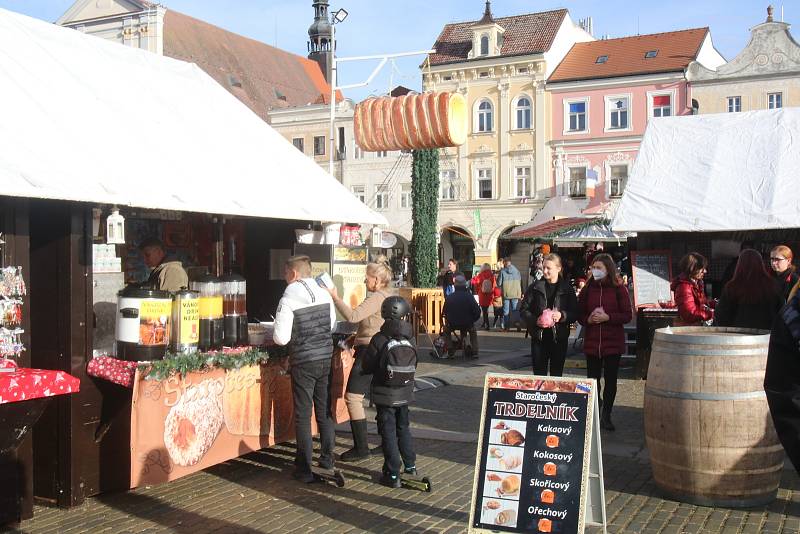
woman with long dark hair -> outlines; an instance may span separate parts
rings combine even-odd
[[[787,301],[792,290],[798,283],[800,279],[793,264],[793,252],[788,246],[780,245],[770,251],[770,264],[779,291],[784,300]]]
[[[626,348],[624,326],[632,320],[632,312],[629,294],[618,273],[613,259],[609,254],[601,253],[594,257],[591,264],[591,277],[578,297],[578,320],[585,328],[584,348],[587,364],[587,377],[597,379],[599,389],[601,376],[605,381],[601,398],[601,428],[611,431],[616,430],[610,418],[617,390],[617,378],[621,356]]]
[[[714,325],[724,327],[735,327],[770,330],[776,316],[785,302],[776,285],[773,278],[766,269],[762,256],[754,249],[745,249],[739,256],[733,277],[727,284],[715,309]]]
[[[543,278],[530,284],[525,293],[520,309],[521,316],[525,322],[531,338],[531,351],[534,375],[562,376],[568,344],[571,323],[577,321],[577,302],[574,290],[568,280],[563,277],[561,258],[555,253],[543,255],[542,262]]]
[[[706,298],[703,279],[707,271],[708,264],[706,258],[699,253],[691,252],[683,257],[679,263],[680,274],[673,281],[671,287],[675,297],[675,301],[678,309],[678,318],[675,322],[675,326],[699,326],[713,318],[713,310]]]

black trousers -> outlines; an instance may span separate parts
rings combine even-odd
[[[600,380],[602,375],[604,378],[604,385],[602,389],[602,412],[611,414],[617,391],[617,381],[621,355],[616,355],[612,356],[605,356],[601,358],[595,357],[587,356],[587,377],[597,379],[598,389],[600,392]]]
[[[298,365],[292,365],[290,371],[292,379],[292,387],[295,415],[295,426],[297,449],[295,460],[297,471],[310,474],[312,465],[313,445],[311,430],[311,416],[313,407],[320,436],[321,450],[319,463],[322,468],[332,468],[334,464],[335,430],[330,410],[330,388],[331,360],[327,359]]]
[[[380,405],[376,405],[377,413],[376,418],[378,429],[382,439],[382,446],[384,458],[383,473],[398,475],[403,464],[407,468],[416,467],[416,455],[414,451],[409,419],[409,410],[407,405],[393,407]]]
[[[535,375],[544,376],[562,376],[569,339],[565,336],[554,341],[552,330],[548,329],[543,332],[541,340],[537,339],[535,335],[531,337],[531,352],[533,363],[533,371]]]
[[[483,322],[482,325],[483,328],[489,328],[490,325],[489,320],[489,306],[481,306]]]

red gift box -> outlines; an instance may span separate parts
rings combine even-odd
[[[99,356],[92,359],[87,366],[87,374],[94,377],[103,379],[125,387],[132,388],[134,383],[134,375],[139,362],[121,360],[106,356]]]

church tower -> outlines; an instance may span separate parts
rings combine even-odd
[[[308,47],[309,54],[308,58],[318,63],[327,81],[330,83],[331,73],[331,43],[332,31],[328,11],[328,0],[313,0],[313,6],[315,13],[314,21],[308,31],[309,36]]]

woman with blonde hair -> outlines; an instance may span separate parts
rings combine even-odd
[[[345,397],[345,401],[348,409],[354,442],[354,447],[341,454],[340,459],[346,462],[367,458],[370,454],[367,438],[367,424],[363,401],[365,395],[370,388],[371,376],[361,374],[366,351],[372,338],[380,329],[385,320],[381,317],[381,307],[385,299],[392,294],[387,290],[392,278],[392,272],[385,257],[381,256],[367,265],[365,283],[368,295],[364,301],[354,308],[340,298],[336,288],[328,288],[338,312],[349,322],[358,324],[355,336],[355,361],[348,380]]]
[[[778,289],[784,301],[788,300],[790,293],[797,284],[800,279],[793,264],[793,252],[788,246],[780,245],[772,249],[770,253],[770,265],[777,284]]]

